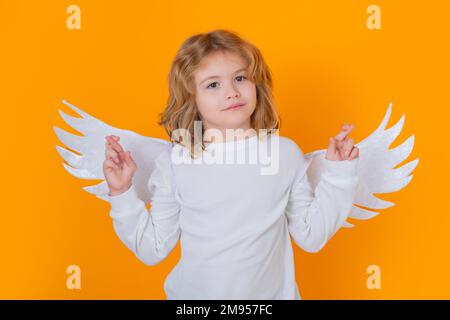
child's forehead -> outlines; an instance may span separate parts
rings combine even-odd
[[[206,55],[201,61],[195,72],[198,77],[204,76],[225,75],[231,74],[241,69],[245,69],[246,65],[245,61],[242,57],[235,53],[225,53],[220,52]]]

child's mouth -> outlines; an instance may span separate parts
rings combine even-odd
[[[229,111],[236,110],[241,108],[246,104],[237,104],[239,105],[232,106],[224,110],[225,111]]]

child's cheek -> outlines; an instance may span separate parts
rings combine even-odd
[[[255,85],[252,81],[249,80],[245,82],[244,85],[246,89],[247,87],[247,90],[254,90],[252,91],[256,90],[256,86]]]
[[[218,108],[218,101],[217,94],[211,93],[207,92],[209,93],[204,93],[198,96],[197,99],[197,104],[200,110],[201,111],[205,112],[209,112],[213,111]]]
[[[245,95],[248,99],[255,100],[256,100],[256,87],[254,83],[250,81],[247,81],[244,86],[245,94]]]

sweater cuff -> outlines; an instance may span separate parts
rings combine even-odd
[[[128,190],[120,194],[113,196],[108,196],[108,199],[110,203],[112,210],[117,212],[124,211],[130,211],[137,207],[141,200],[138,196],[134,186],[133,183]]]
[[[324,158],[325,167],[324,172],[329,176],[337,178],[349,178],[357,175],[357,168],[359,157],[352,160],[347,160],[335,161]]]

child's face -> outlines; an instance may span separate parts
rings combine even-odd
[[[199,66],[196,70],[194,74],[196,90],[196,103],[202,119],[203,125],[205,130],[212,128],[220,129],[225,136],[225,129],[236,129],[241,128],[245,130],[250,129],[250,117],[255,109],[256,105],[256,88],[254,83],[247,79],[248,75],[245,62],[239,55],[228,52],[216,52],[203,58]],[[244,103],[242,107],[230,110],[225,109],[237,103]],[[217,77],[209,78],[213,76]]]

